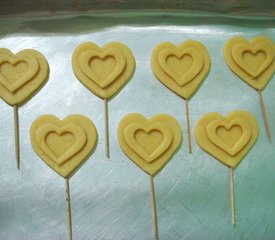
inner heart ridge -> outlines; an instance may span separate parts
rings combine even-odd
[[[169,76],[181,86],[185,85],[191,81],[199,74],[202,69],[204,65],[204,59],[200,51],[195,48],[189,47],[190,48],[182,49],[175,48],[170,49],[170,48],[162,50],[159,54],[159,63],[164,72]],[[179,61],[172,61],[173,58],[175,58]],[[171,59],[171,61],[168,60]]]
[[[32,55],[28,54],[20,53],[20,52],[14,56],[10,56],[5,54],[0,54],[0,83],[7,89],[11,92],[14,92],[20,88],[28,82],[36,75],[39,70],[39,66],[38,62]]]
[[[68,124],[62,127],[57,126],[52,124],[45,124],[37,129],[36,136],[38,142],[41,148],[48,157],[53,161],[60,166],[69,160],[81,150],[85,146],[87,139],[87,137],[83,129],[75,124]]]
[[[141,145],[148,154],[150,154],[156,150],[159,145],[160,145],[164,138],[163,133],[160,131],[155,129],[151,129],[147,131],[143,129],[137,129],[134,134],[134,137],[137,143]],[[151,143],[151,148],[149,144]]]
[[[214,120],[210,122],[207,126],[207,133],[208,137],[212,143],[228,154],[233,157],[241,151],[248,143],[252,135],[252,132],[249,126],[245,121],[240,118],[235,118],[229,122],[224,121],[220,120]]]
[[[253,45],[249,44],[239,43],[232,48],[232,56],[236,64],[244,71],[251,76],[255,78],[257,77],[265,71],[272,63],[274,59],[274,53],[270,52],[269,48],[262,43],[260,43]]]
[[[79,63],[81,70],[86,76],[100,87],[103,88],[107,87],[114,82],[117,78],[123,71],[126,66],[126,61],[125,57],[122,52],[115,48],[108,48],[106,49],[89,49],[85,51],[80,55],[79,59]]]
[[[172,134],[166,126],[158,122],[148,126],[133,123],[126,127],[124,131],[124,134],[127,145],[147,163],[151,163],[164,153],[170,146],[172,142]]]

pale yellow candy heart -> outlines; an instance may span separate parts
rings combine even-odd
[[[119,143],[123,151],[137,166],[150,175],[154,175],[159,172],[170,159],[181,143],[181,129],[177,121],[171,116],[164,114],[158,114],[147,120],[142,114],[133,113],[125,116],[120,122],[117,131]]]
[[[74,51],[72,57],[72,64],[73,70],[75,74],[79,81],[83,84],[92,92],[99,97],[103,99],[107,99],[111,97],[118,92],[131,77],[135,69],[135,62],[134,57],[129,48],[125,45],[121,43],[117,42],[111,42],[100,48],[96,44],[87,42],[79,45]]]
[[[96,129],[91,120],[84,116],[75,114],[77,115],[70,115],[61,121],[53,115],[43,115],[37,118],[32,124],[30,131],[30,136],[32,147],[39,157],[50,167],[59,174],[65,178],[71,177],[76,171],[85,161],[96,145],[97,139],[97,134]]]
[[[15,55],[7,49],[3,48],[0,48],[0,95],[3,100],[10,105],[16,105],[20,104],[24,102],[34,94],[43,84],[47,78],[49,71],[48,64],[46,60],[42,54],[35,50],[29,49],[24,50],[19,52]]]
[[[213,112],[205,115],[197,122],[195,129],[195,137],[198,144],[202,149],[221,162],[226,165],[233,168],[240,162],[256,141],[258,136],[258,125],[256,120],[254,116],[248,112],[244,111],[235,111],[230,113],[225,117],[224,117],[218,113]]]
[[[233,37],[226,42],[223,49],[223,52],[226,63],[231,70],[239,77],[249,85],[257,90],[262,90],[266,85],[271,78],[275,70],[275,47],[273,43],[270,39],[263,37],[255,37],[248,41],[241,37]]]
[[[205,77],[209,70],[210,66],[210,60],[207,49],[200,43],[196,41],[192,40],[188,40],[188,41],[181,43],[178,47],[169,42],[163,42],[156,46],[152,53],[151,60],[151,66],[154,74],[159,81],[179,96],[185,99],[189,99],[194,93]]]

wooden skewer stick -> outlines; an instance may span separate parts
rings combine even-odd
[[[264,122],[266,134],[270,143],[271,143],[271,136],[269,127],[268,123],[267,118],[265,107],[262,96],[261,90],[258,90],[259,101],[261,109],[262,115]]]
[[[155,194],[154,185],[153,176],[150,176],[150,181],[151,197],[152,213],[152,219],[154,230],[154,240],[158,240],[158,234],[157,217],[156,207]]]
[[[230,178],[230,185],[231,199],[231,203],[232,219],[232,224],[235,225],[235,199],[234,194],[235,196],[234,191],[234,175],[233,168],[231,167],[229,168]]]
[[[68,239],[71,240],[72,240],[72,227],[71,216],[71,212],[70,195],[69,182],[69,178],[65,178],[66,186],[66,201],[67,211],[67,215],[68,231]]]
[[[109,130],[108,115],[108,99],[104,99],[104,104],[105,120],[105,143],[106,155],[108,159],[110,155],[109,144]]]
[[[190,125],[189,114],[188,100],[185,100],[185,104],[186,116],[187,127],[188,133],[188,141],[189,153],[192,153],[191,137]]]
[[[20,154],[19,137],[19,124],[18,113],[18,109],[17,105],[15,105],[13,106],[14,114],[14,130],[15,144],[15,148],[16,160],[17,168],[19,171],[20,167]]]

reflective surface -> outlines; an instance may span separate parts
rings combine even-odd
[[[99,139],[96,151],[70,180],[73,233],[74,239],[128,240],[153,239],[149,185],[149,177],[133,164],[122,152],[117,141],[116,130],[119,120],[129,112],[138,112],[148,117],[161,112],[174,116],[181,124],[183,131],[183,144],[179,151],[163,170],[155,178],[155,185],[159,230],[159,239],[273,239],[275,235],[275,193],[274,189],[275,177],[275,143],[269,144],[265,133],[256,91],[237,78],[225,65],[222,54],[222,48],[224,41],[233,35],[241,35],[248,38],[258,35],[263,35],[275,40],[275,27],[274,20],[233,19],[201,15],[157,15],[127,13],[123,14],[107,14],[31,19],[0,18],[0,47],[10,48],[14,53],[25,48],[33,48],[41,52],[50,64],[50,78],[40,92],[19,108],[20,126],[21,170],[17,172],[14,151],[13,124],[13,109],[2,101],[0,103],[0,151],[1,155],[0,176],[0,239],[17,239],[24,240],[35,239],[44,240],[67,239],[67,227],[65,197],[65,181],[41,161],[35,154],[30,145],[29,130],[32,121],[41,114],[50,113],[62,118],[70,114],[79,113],[91,118],[97,128]],[[153,76],[150,65],[150,55],[153,49],[159,42],[168,41],[178,44],[186,39],[194,39],[200,41],[208,48],[212,63],[210,72],[199,90],[191,100],[189,106],[192,134],[197,120],[206,112],[215,111],[225,114],[236,109],[243,109],[249,111],[257,117],[260,129],[259,138],[255,146],[235,171],[236,228],[231,225],[230,193],[229,188],[229,170],[198,148],[192,136],[193,153],[188,154],[184,101],[168,90]],[[118,95],[109,101],[110,139],[111,159],[105,158],[104,137],[104,122],[103,101],[91,93],[75,78],[71,66],[71,55],[76,46],[85,41],[92,41],[101,46],[110,41],[121,41],[131,49],[136,59],[136,71],[134,76]],[[274,76],[263,93],[272,136],[275,142],[275,93]]]

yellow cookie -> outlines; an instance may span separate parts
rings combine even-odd
[[[213,112],[205,115],[200,119],[196,125],[195,130],[195,137],[198,144],[202,149],[224,164],[230,167],[234,168],[244,157],[257,140],[258,134],[258,125],[255,117],[248,112],[244,111],[235,111],[230,113],[225,117],[224,117],[218,113]]]
[[[188,40],[188,41],[181,43],[178,47],[169,42],[163,42],[156,46],[152,53],[151,60],[151,66],[154,74],[159,81],[179,96],[184,99],[189,99],[194,93],[205,77],[209,70],[210,66],[210,60],[207,49],[199,42],[192,40]]]
[[[118,92],[121,87],[130,79],[134,72],[135,68],[135,62],[134,57],[129,48],[125,45],[121,43],[117,42],[111,42],[100,48],[96,44],[87,42],[79,45],[74,51],[72,57],[72,64],[73,70],[76,76],[81,83],[92,92],[99,97],[103,99],[107,99],[111,97]]]
[[[181,142],[181,129],[177,121],[171,116],[164,114],[159,114],[154,116],[148,120],[140,114],[133,113],[125,116],[120,122],[117,131],[119,143],[124,152],[135,164],[150,175],[154,175],[163,168],[166,163],[167,163],[179,146]]]
[[[271,40],[267,38],[263,37],[255,37],[248,41],[241,37],[233,37],[226,42],[223,49],[223,52],[226,63],[228,66],[235,74],[252,87],[257,90],[262,90],[266,85],[271,78],[275,70],[275,46]]]
[[[29,49],[21,51],[14,55],[12,52],[4,48],[0,48],[0,95],[3,100],[10,105],[16,105],[20,104],[24,102],[34,94],[42,85],[46,80],[48,76],[49,71],[48,64],[44,56],[39,52],[35,50]]]
[[[91,153],[95,146],[97,141],[97,134],[96,129],[92,121],[85,116],[76,114],[68,116],[64,120],[60,120],[53,115],[43,115],[37,118],[32,124],[30,131],[30,136],[32,147],[39,157],[50,167],[60,175],[64,177],[64,178],[71,177],[74,172],[83,164],[90,153]]]

